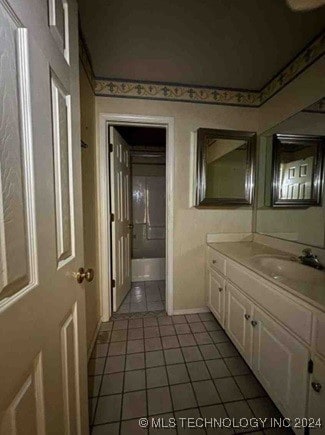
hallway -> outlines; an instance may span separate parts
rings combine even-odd
[[[130,290],[118,310],[116,314],[121,314],[141,312],[160,311],[165,310],[165,281],[164,280],[160,281],[133,282]]]
[[[157,416],[167,418],[198,417],[209,418],[262,418],[279,417],[280,413],[229,340],[226,335],[210,313],[170,316],[160,313],[155,314],[115,314],[115,320],[102,324],[97,343],[89,363],[89,400],[92,435],[148,433],[146,429],[140,429],[138,425],[139,417]],[[181,420],[177,420],[178,429],[151,429],[149,433],[192,433],[193,429],[179,427]],[[250,427],[242,431],[257,434],[292,433],[286,429],[276,433],[269,429],[263,429]],[[195,433],[219,433],[230,434],[235,432],[229,429],[210,429],[206,430],[197,428]]]

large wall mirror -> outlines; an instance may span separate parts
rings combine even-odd
[[[256,217],[255,222],[256,232],[283,239],[317,247],[325,247],[325,200],[324,177],[325,127],[325,99],[323,98],[260,136],[258,146],[258,163],[257,186]]]
[[[229,130],[205,129],[198,129],[197,136],[197,175],[196,206],[210,207],[221,205],[248,205],[252,204],[253,197],[254,157],[255,141],[256,137],[255,133]]]

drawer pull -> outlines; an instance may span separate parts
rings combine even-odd
[[[221,287],[218,288],[220,293],[221,292],[223,291],[223,288]]]
[[[249,320],[250,319],[250,315],[249,314],[245,314],[244,316],[246,320]]]
[[[254,328],[257,324],[257,321],[252,320],[251,323]]]
[[[318,393],[321,391],[322,385],[320,383],[316,382],[312,382],[311,384],[313,389]]]
[[[216,264],[218,262],[216,260],[212,260],[212,264]]]

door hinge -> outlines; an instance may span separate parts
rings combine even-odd
[[[308,373],[313,373],[314,364],[312,360],[310,359],[308,362]]]
[[[115,288],[116,287],[116,283],[115,279],[112,279],[111,284],[112,288]]]
[[[111,213],[111,222],[114,222],[115,221],[115,217],[114,213]]]
[[[109,145],[109,151],[112,152],[113,152],[113,145],[111,142]]]

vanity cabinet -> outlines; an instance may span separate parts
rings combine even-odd
[[[323,313],[318,315],[317,315],[315,319],[315,342],[316,340],[315,350],[318,354],[324,358],[325,358],[325,314]]]
[[[253,333],[253,350],[252,367],[255,374],[268,392],[273,400],[283,412],[285,409],[287,417],[301,417],[305,414],[307,395],[309,350],[304,345],[277,323],[267,314],[259,308],[255,307],[253,317],[251,322]]]
[[[225,282],[224,278],[216,272],[208,268],[208,292],[207,290],[208,305],[215,316],[221,325],[224,326],[225,312]]]
[[[235,261],[208,247],[207,264],[207,304],[245,360],[284,416],[293,419],[312,418],[316,420],[321,418],[325,426],[325,313],[304,302]],[[311,434],[324,433],[324,427],[320,429],[311,429]],[[293,429],[298,434],[304,433],[302,428]]]
[[[226,329],[229,336],[247,362],[250,363],[252,355],[252,334],[251,321],[253,314],[253,304],[245,295],[228,282],[226,285],[227,295],[227,304]]]
[[[315,355],[313,358],[313,372],[310,377],[309,388],[309,405],[308,416],[315,419],[316,421],[322,416],[324,416],[325,400],[325,363],[322,359]],[[319,435],[324,433],[324,427],[325,423],[323,417],[323,428],[313,429],[312,434]]]

